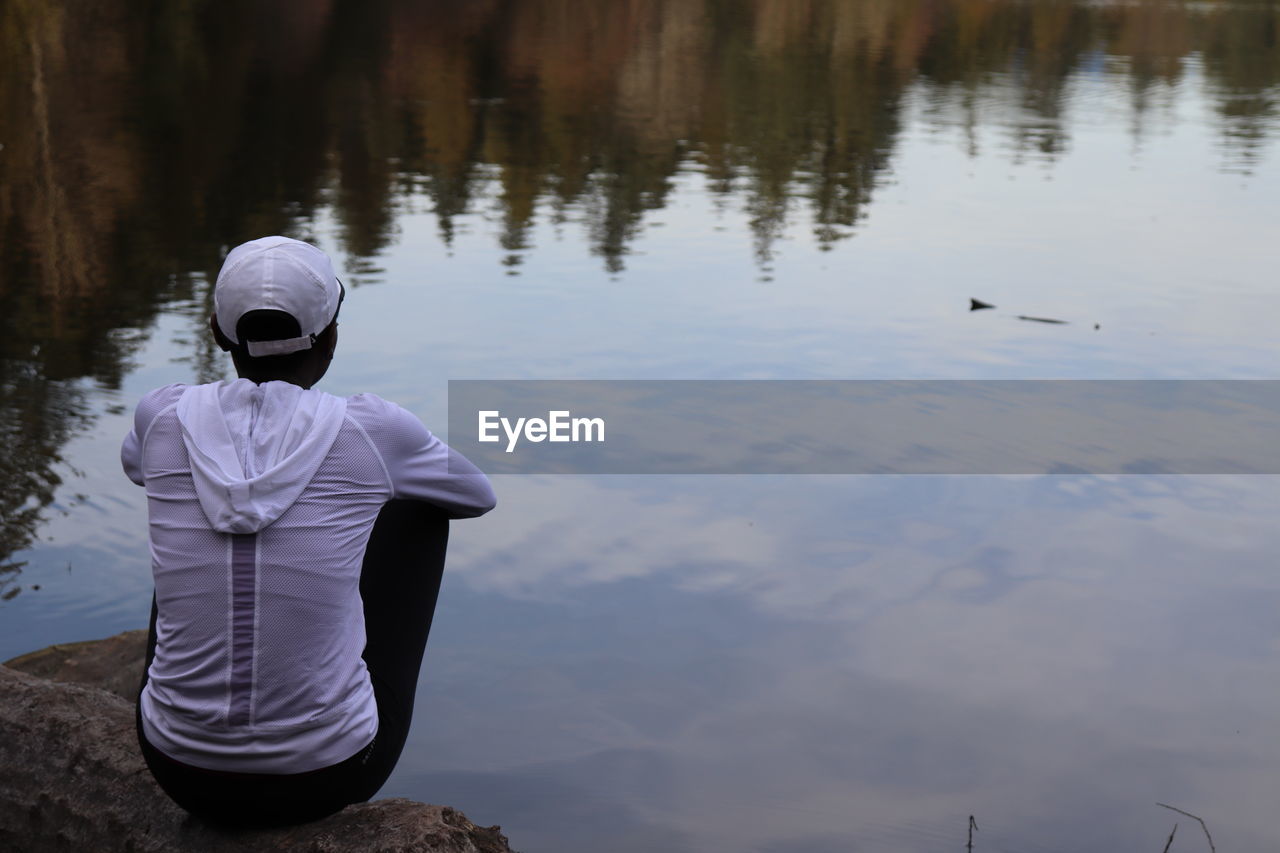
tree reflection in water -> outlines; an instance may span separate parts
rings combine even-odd
[[[1055,159],[1072,144],[1064,106],[1076,75],[1107,72],[1129,81],[1133,132],[1141,138],[1151,103],[1185,79],[1190,63],[1202,65],[1231,169],[1251,171],[1275,119],[1274,87],[1280,82],[1280,6],[1274,3],[1027,3],[1014,0],[630,0],[498,2],[287,0],[266,6],[241,0],[153,4],[11,0],[0,8],[0,45],[7,69],[0,84],[0,424],[3,434],[0,559],[29,547],[59,484],[59,448],[90,420],[85,382],[116,388],[161,310],[190,314],[196,376],[217,377],[218,359],[199,330],[208,311],[209,282],[226,246],[266,233],[305,234],[318,211],[331,210],[356,268],[392,241],[397,214],[410,200],[431,206],[446,244],[480,200],[501,200],[501,260],[517,273],[539,210],[579,225],[607,271],[619,272],[646,216],[668,204],[677,175],[697,171],[723,200],[748,209],[756,258],[766,270],[782,227],[803,210],[825,248],[853,235],[893,162],[906,92],[923,91],[933,114],[975,130],[992,98],[1017,111],[1012,155]]]

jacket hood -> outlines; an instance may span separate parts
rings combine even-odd
[[[212,526],[222,533],[254,533],[271,524],[293,505],[311,480],[328,453],[346,416],[346,399],[280,381],[257,384],[245,379],[188,387],[183,393],[176,407],[200,505]]]

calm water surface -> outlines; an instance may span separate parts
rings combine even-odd
[[[349,289],[329,392],[376,391],[444,430],[447,379],[1278,378],[1275,224],[1280,218],[1280,6],[1272,2],[1013,2],[1009,0],[614,0],[610,2],[308,2],[133,5],[12,0],[0,7],[0,474],[0,656],[145,625],[150,593],[144,499],[119,471],[118,448],[137,398],[157,384],[225,377],[227,367],[203,333],[212,280],[227,246],[271,232],[315,240],[335,256]],[[507,477],[496,478],[500,509],[457,526],[409,746],[385,793],[456,805],[479,823],[500,823],[520,851],[928,851],[961,849],[973,814],[975,851],[1159,850],[1177,820],[1175,849],[1206,850],[1195,823],[1155,805],[1168,802],[1205,818],[1219,851],[1275,850],[1280,708],[1280,483],[1269,477]],[[1017,320],[1020,313],[1069,321],[1053,326]],[[973,296],[998,307],[970,314]]]

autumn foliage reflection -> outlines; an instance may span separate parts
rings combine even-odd
[[[678,175],[698,174],[728,204],[748,210],[758,260],[767,267],[775,240],[788,221],[806,221],[827,248],[855,232],[893,160],[908,94],[920,95],[937,121],[969,131],[988,120],[980,104],[1000,101],[1010,155],[1054,159],[1070,147],[1070,91],[1083,75],[1104,74],[1128,81],[1135,133],[1141,134],[1150,101],[1199,66],[1235,164],[1247,171],[1274,125],[1280,70],[1280,4],[1143,0],[1119,4],[1006,0],[334,0],[131,2],[120,0],[8,0],[0,10],[0,402],[4,430],[1,556],[30,544],[32,511],[52,499],[52,458],[74,419],[79,377],[114,387],[160,308],[185,305],[195,319],[207,310],[208,279],[225,247],[266,232],[304,233],[316,210],[332,210],[354,267],[389,244],[400,209],[430,207],[445,242],[453,239],[461,217],[484,205],[501,211],[500,257],[514,272],[531,246],[530,226],[542,215],[582,228],[605,270],[619,271],[645,217],[667,203]],[[215,355],[196,344],[197,373],[211,371]]]

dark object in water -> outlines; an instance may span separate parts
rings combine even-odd
[[[1060,319],[1022,315],[1015,315],[1018,320],[1049,324],[1060,325],[1064,325],[1070,322]],[[970,302],[970,312],[987,309],[994,309],[996,306],[971,297]],[[1099,324],[1094,325],[1095,330],[1101,328]]]

